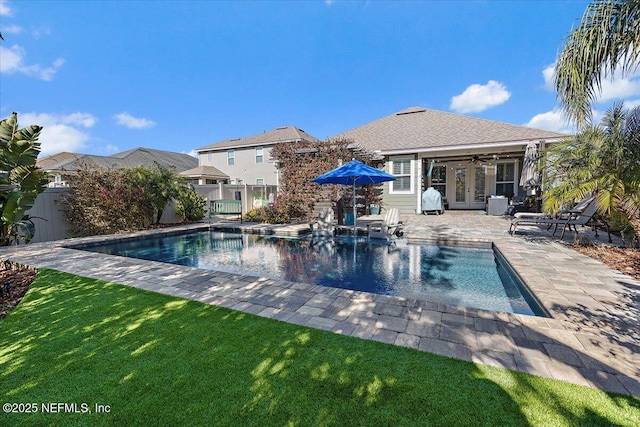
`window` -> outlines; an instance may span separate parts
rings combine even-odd
[[[439,191],[443,198],[446,197],[446,165],[434,165],[432,169],[431,180],[431,187]]]
[[[212,154],[213,153],[209,152],[207,154],[207,162],[210,164],[213,160]]]
[[[496,165],[496,195],[502,195],[510,198],[514,196],[515,180],[515,167],[514,163],[502,163]]]
[[[256,185],[264,185],[264,179],[262,178],[257,178],[256,181]]]
[[[256,164],[263,163],[263,147],[257,147],[255,150],[255,154]]]
[[[411,193],[413,189],[412,184],[412,163],[411,159],[397,159],[391,161],[392,169],[392,173],[397,179],[391,182],[391,193]]]
[[[233,150],[228,150],[227,153],[227,162],[229,166],[231,166],[235,164],[235,151]]]

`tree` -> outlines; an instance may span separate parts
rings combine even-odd
[[[620,102],[608,110],[600,126],[587,126],[575,137],[550,147],[546,152],[545,182],[551,187],[545,192],[544,199],[545,211],[553,212],[559,210],[563,204],[570,203],[590,193],[597,192],[599,212],[608,216],[623,215],[635,231],[636,235],[640,235],[640,220],[638,216],[640,205],[640,106],[628,112]]]
[[[614,72],[619,71],[624,76],[636,69],[640,55],[640,0],[594,0],[587,8],[578,27],[572,30],[560,54],[555,67],[555,85],[559,98],[569,118],[576,121],[580,129],[591,121],[591,105],[601,91],[603,77],[613,77]]]
[[[34,206],[36,196],[45,189],[47,184],[46,173],[36,168],[36,161],[40,151],[40,145],[37,141],[42,128],[34,124],[21,129],[18,128],[17,113],[13,112],[9,118],[0,121],[0,214],[1,219],[0,240],[0,245],[5,246],[22,242],[28,242],[34,235],[34,225],[31,217],[25,212]]]
[[[374,163],[373,154],[354,149],[353,141],[341,139],[337,140],[290,143],[286,142],[275,145],[271,153],[272,158],[277,161],[280,175],[280,192],[273,208],[275,215],[269,218],[270,222],[288,222],[294,219],[305,219],[310,217],[316,203],[323,200],[327,200],[333,203],[352,203],[352,190],[351,186],[327,185],[318,186],[312,179],[339,166],[339,161],[345,163],[354,158],[370,165]],[[378,185],[365,185],[357,187],[358,201],[366,206],[373,203],[380,204],[381,200],[381,192]]]
[[[186,182],[184,178],[179,176],[172,167],[164,166],[156,162],[153,167],[137,167],[136,172],[139,185],[144,188],[153,207],[156,211],[155,223],[159,224],[161,218],[164,210],[168,202],[173,199],[176,199],[183,189]]]

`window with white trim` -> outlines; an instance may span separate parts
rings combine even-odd
[[[510,198],[514,196],[515,182],[515,163],[500,163],[496,165],[496,190],[495,195],[501,195],[506,196]]]
[[[391,160],[391,174],[397,178],[390,183],[390,193],[412,193],[413,188],[412,169],[413,167],[411,158],[400,158]]]
[[[235,164],[235,151],[233,150],[228,150],[227,153],[227,162],[229,166],[231,166]]]
[[[257,178],[256,181],[256,185],[264,185],[264,178]]]
[[[256,164],[264,163],[263,162],[263,158],[264,160],[263,153],[263,147],[259,147],[255,148],[255,158]]]

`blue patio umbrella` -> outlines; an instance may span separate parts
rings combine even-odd
[[[313,179],[312,181],[321,184],[328,184],[351,185],[353,188],[353,209],[354,221],[353,228],[355,238],[356,234],[356,198],[355,185],[376,184],[388,181],[392,181],[396,179],[394,176],[365,164],[357,160],[352,161],[330,171]]]

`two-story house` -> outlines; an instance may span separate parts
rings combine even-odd
[[[238,138],[232,138],[196,149],[198,154],[200,167],[207,166],[212,166],[227,176],[229,184],[270,185],[279,185],[279,174],[275,163],[271,158],[271,149],[277,144],[282,142],[295,143],[303,141],[317,141],[317,138],[294,126],[279,127],[256,135]]]

